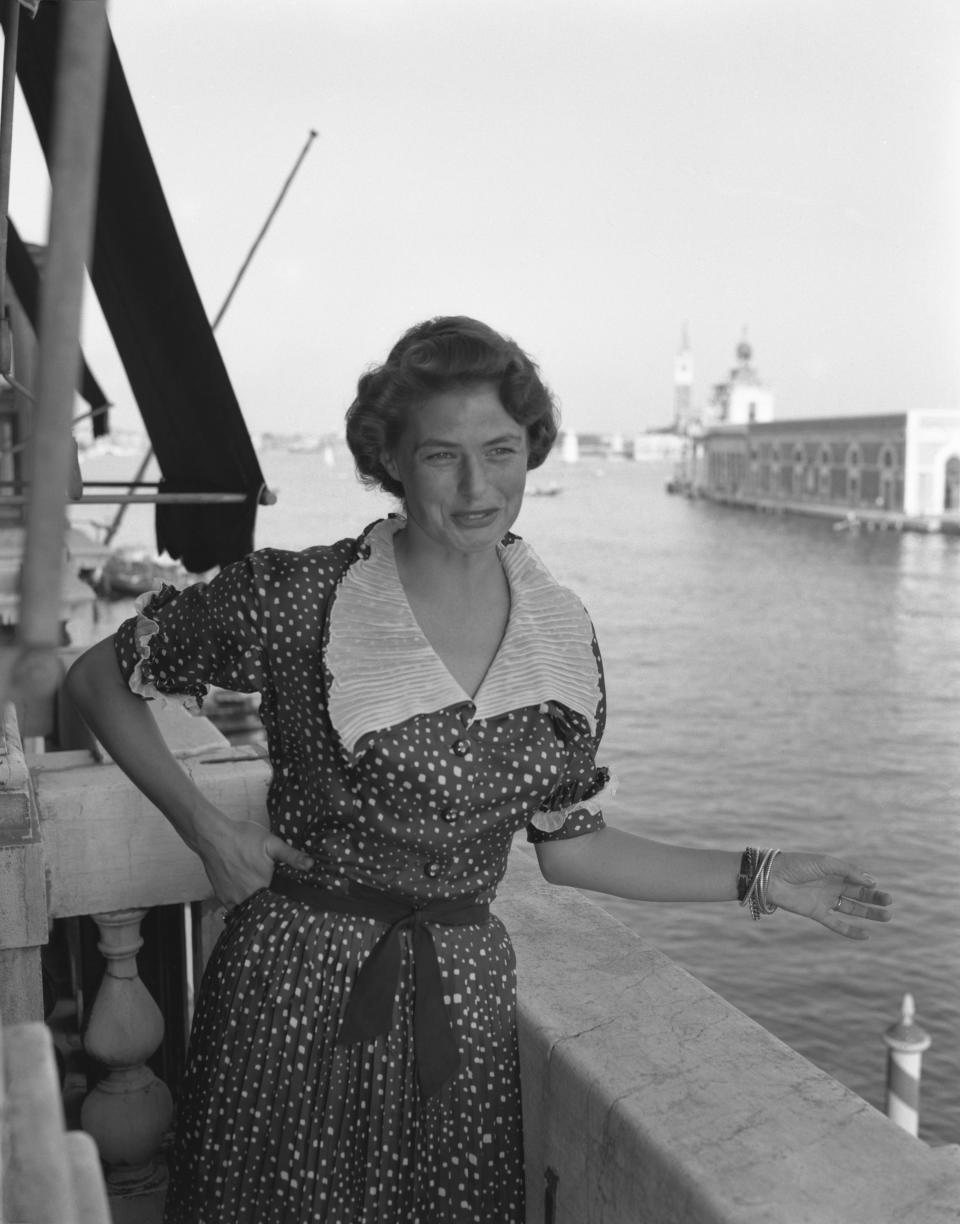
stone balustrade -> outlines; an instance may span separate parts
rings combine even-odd
[[[529,1221],[539,1224],[860,1224],[954,1224],[960,1216],[960,1147],[929,1148],[743,1014],[585,896],[543,882],[530,847],[518,844],[495,908],[511,933],[517,954]]]
[[[11,709],[2,725],[4,739],[0,746],[0,1009],[20,1021],[42,1019],[40,951],[52,920],[90,914],[96,923],[107,968],[85,1024],[84,1047],[105,1071],[84,1099],[79,1116],[85,1132],[93,1138],[105,1167],[113,1224],[155,1224],[161,1217],[165,1172],[157,1155],[173,1114],[169,1090],[146,1065],[164,1035],[164,1017],[138,975],[136,957],[141,945],[140,924],[149,907],[209,899],[210,887],[201,865],[160,814],[110,761],[98,761],[90,751],[23,754]],[[269,766],[253,748],[233,748],[208,720],[188,716],[179,706],[154,703],[151,708],[181,765],[225,813],[237,819],[264,820]]]
[[[80,1131],[66,1132],[50,1032],[44,1024],[33,1022],[0,1027],[0,1220],[10,1224],[111,1224],[108,1203],[96,1146],[90,1136]]]
[[[519,842],[495,908],[513,935],[518,958],[521,1053],[524,1071],[529,1224],[852,1224],[945,1224],[956,1221],[960,1194],[960,1149],[930,1149],[758,1026],[586,898],[543,883],[529,848]],[[210,892],[200,865],[160,816],[115,767],[72,752],[18,761],[17,729],[6,723],[6,756],[0,750],[0,1008],[26,1021],[40,1017],[39,952],[50,918],[93,914],[108,968],[88,1024],[87,1045],[108,1071],[87,1098],[81,1115],[106,1161],[113,1224],[150,1224],[159,1219],[163,1183],[155,1152],[171,1106],[165,1089],[144,1065],[162,1033],[162,1020],[135,972],[140,920],[148,906],[197,900]],[[209,724],[172,708],[156,712],[187,769],[216,804],[237,819],[262,819],[270,767],[250,749],[231,749]]]
[[[159,1047],[164,1035],[164,1017],[137,974],[136,955],[142,945],[140,925],[148,910],[140,908],[93,915],[101,936],[99,948],[107,962],[106,972],[92,1007],[84,1036],[84,1050],[106,1068],[107,1075],[96,1083],[82,1103],[81,1127],[94,1138],[108,1173],[108,1186],[115,1197],[143,1196],[163,1188],[166,1176],[156,1157],[173,1117],[173,1102],[168,1088],[147,1065],[147,1060]]]

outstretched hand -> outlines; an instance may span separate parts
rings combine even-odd
[[[310,856],[294,848],[258,823],[247,820],[225,820],[217,823],[216,831],[209,828],[205,846],[199,850],[208,877],[218,900],[228,909],[239,904],[257,891],[270,883],[275,863],[283,862],[301,870],[309,869],[312,864]]]
[[[839,935],[857,940],[870,938],[859,922],[888,921],[891,917],[892,895],[878,889],[874,878],[853,864],[830,856],[788,852],[782,852],[774,861],[767,889],[767,896],[770,902],[785,910],[813,919]]]

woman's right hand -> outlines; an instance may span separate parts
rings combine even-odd
[[[312,858],[304,852],[297,850],[258,823],[247,820],[233,820],[218,813],[218,819],[206,823],[198,844],[195,848],[202,861],[217,900],[228,909],[238,905],[260,889],[269,885],[276,863],[283,862],[299,870],[308,870],[313,864]]]

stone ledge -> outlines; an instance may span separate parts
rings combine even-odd
[[[542,1221],[547,1170],[556,1175],[554,1224],[848,1224],[869,1220],[873,1224],[956,1224],[960,1192],[960,1147],[933,1149],[906,1134],[866,1102],[778,1040],[581,894],[545,884],[531,848],[517,845],[495,908],[511,932],[518,960],[521,1055],[523,1061],[529,1220]]]
[[[97,764],[34,773],[34,782],[46,867],[50,916],[55,918],[200,900],[210,897],[210,887],[201,863],[157,809],[136,788],[115,764]],[[214,751],[213,755],[187,756],[180,764],[215,805],[231,819],[267,822],[266,799],[271,772],[267,761],[243,751]]]

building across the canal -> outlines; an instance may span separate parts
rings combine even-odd
[[[701,422],[687,427],[688,447],[678,487],[711,499],[754,508],[818,515],[853,522],[918,529],[960,531],[960,411],[917,409],[883,415],[839,416],[775,421],[772,391],[764,385],[751,364],[752,350],[744,338],[737,347],[737,364],[726,383],[717,384]]]

